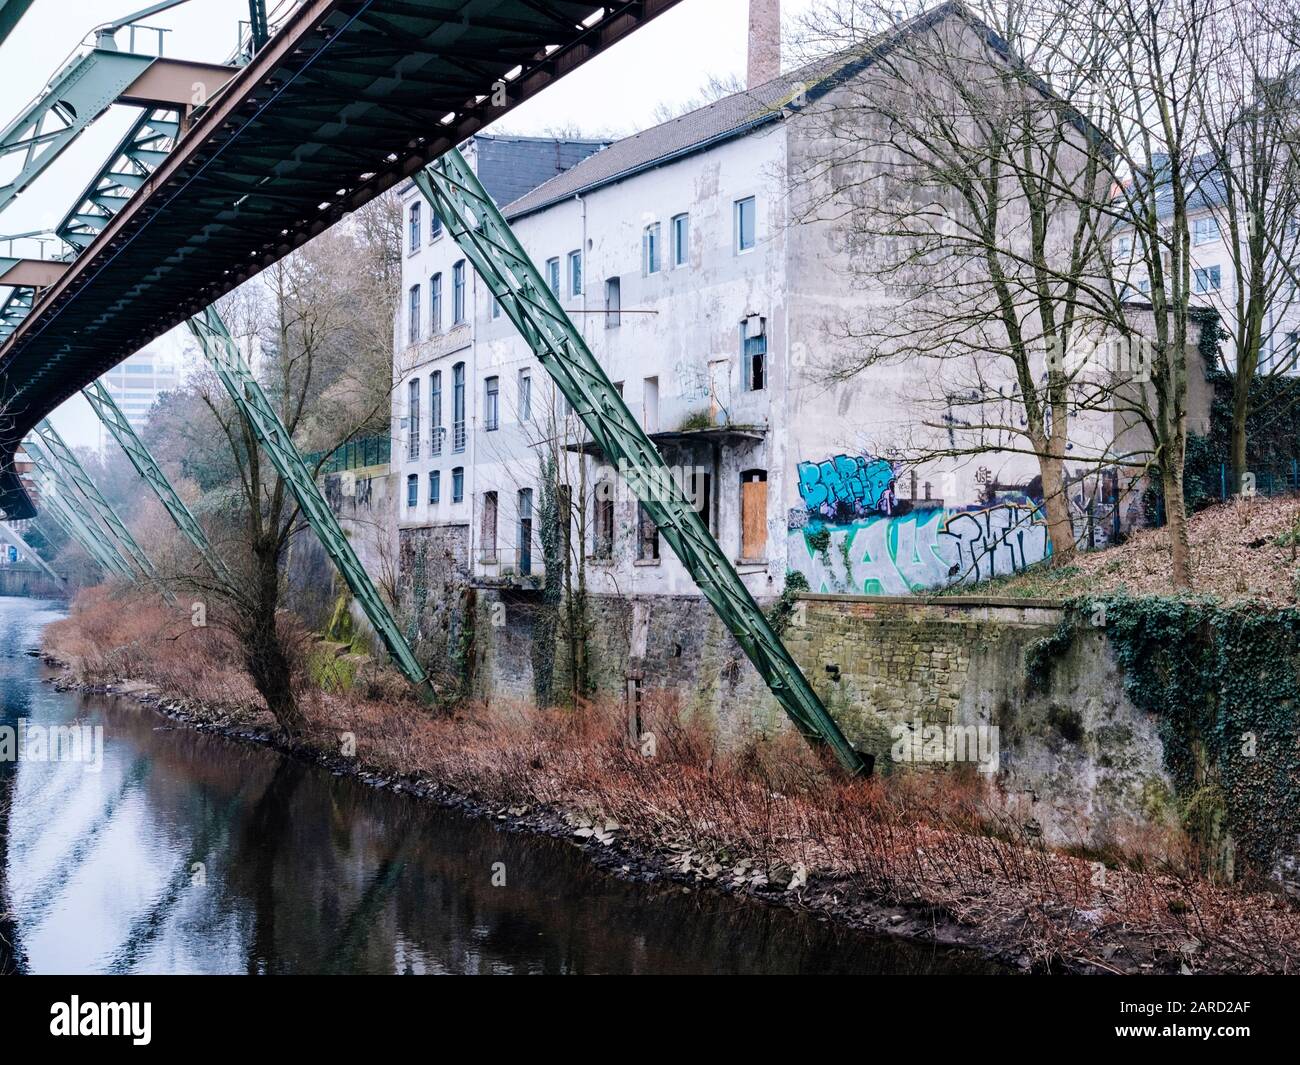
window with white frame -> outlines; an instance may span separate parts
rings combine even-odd
[[[736,201],[734,210],[735,246],[738,254],[752,249],[756,246],[756,197],[748,197],[743,199]]]
[[[546,271],[547,283],[554,295],[558,297],[560,294],[560,261],[558,257],[547,260],[546,265]]]
[[[452,414],[453,452],[464,452],[466,445],[466,406],[465,383],[465,363],[459,362],[453,368],[453,409]]]
[[[421,418],[420,405],[420,392],[421,384],[419,378],[414,378],[408,384],[408,459],[418,459],[420,452],[420,422]]]
[[[687,265],[689,252],[689,214],[683,213],[675,216],[671,219],[672,255],[672,264],[675,269]]]
[[[411,204],[409,210],[408,243],[410,253],[419,250],[421,243],[421,203],[418,201]]]
[[[1218,221],[1212,216],[1205,216],[1194,219],[1192,225],[1192,238],[1194,244],[1199,245],[1212,242],[1219,238],[1219,228]]]
[[[643,234],[643,271],[647,276],[657,274],[661,268],[660,252],[661,248],[660,239],[661,227],[659,223],[655,222],[646,227]]]
[[[466,265],[464,260],[460,260],[453,265],[453,322],[458,325],[466,322]]]
[[[440,501],[440,470],[431,470],[429,476],[429,498],[428,500],[431,505],[437,505]]]
[[[500,386],[499,377],[495,376],[485,378],[485,396],[484,425],[485,431],[495,431],[499,428],[500,396]]]
[[[452,503],[458,503],[463,502],[464,496],[464,467],[455,467],[452,471]]]
[[[431,455],[435,457],[442,455],[444,433],[442,421],[442,371],[434,371],[430,379],[430,410],[431,432]]]
[[[433,275],[430,282],[430,308],[431,312],[430,327],[430,334],[434,335],[442,331],[442,274],[440,272]]]
[[[1197,293],[1207,293],[1220,291],[1221,285],[1221,269],[1219,265],[1194,268],[1194,288]]]
[[[407,482],[407,508],[413,508],[417,505],[418,499],[418,474],[408,475]]]
[[[582,254],[578,249],[568,254],[568,267],[569,293],[570,297],[577,297],[582,295],[583,289],[583,277]]]
[[[532,388],[531,371],[522,368],[519,372],[518,385],[518,414],[521,422],[531,421],[531,396]]]
[[[421,298],[420,285],[416,284],[410,288],[408,296],[408,340],[412,345],[420,340],[420,308]]]

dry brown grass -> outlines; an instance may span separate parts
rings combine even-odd
[[[505,811],[548,809],[567,817],[576,834],[607,834],[662,857],[681,872],[732,887],[768,883],[780,890],[804,873],[814,878],[809,888],[786,893],[789,899],[851,916],[863,899],[930,908],[1043,965],[1062,958],[1103,967],[1287,972],[1300,963],[1300,914],[1272,893],[1219,886],[1186,871],[1115,867],[1046,849],[1010,817],[988,804],[981,783],[952,774],[913,773],[853,782],[840,777],[793,734],[753,738],[739,748],[723,749],[705,723],[682,714],[671,700],[651,697],[645,709],[645,726],[657,739],[653,758],[626,743],[623,707],[596,703],[573,710],[541,710],[506,702],[466,704],[450,715],[434,715],[405,695],[375,687],[347,695],[303,693],[313,746],[335,753],[342,733],[355,735],[359,761],[381,772],[428,779]],[[174,639],[183,620],[164,608],[96,592],[77,601],[69,619],[48,629],[47,648],[88,680],[144,679],[195,709],[207,702],[270,726],[220,629]]]

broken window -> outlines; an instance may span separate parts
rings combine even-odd
[[[484,492],[483,501],[481,543],[482,559],[487,560],[495,560],[497,553],[498,496],[496,491]]]
[[[658,560],[660,556],[659,531],[644,503],[638,503],[637,542],[637,558],[642,561]]]
[[[615,508],[614,510],[613,486],[606,481],[597,486],[595,512],[593,558],[607,560],[613,558]]]
[[[742,327],[742,357],[744,386],[747,391],[763,390],[766,386],[766,369],[767,339],[765,333],[765,321],[760,318],[751,318]]]
[[[518,568],[521,575],[531,575],[531,558],[533,515],[533,494],[531,489],[521,489],[518,493]]]

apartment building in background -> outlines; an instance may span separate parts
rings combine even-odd
[[[100,380],[136,431],[143,429],[153,405],[162,394],[179,388],[182,382],[182,370],[177,360],[152,347],[131,356],[105,373]],[[99,445],[102,450],[111,439],[101,424]]]

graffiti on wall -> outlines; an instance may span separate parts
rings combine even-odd
[[[1002,500],[989,505],[957,510],[934,508],[912,510],[904,514],[875,514],[858,521],[834,525],[815,521],[789,531],[789,564],[804,573],[813,592],[900,595],[954,583],[971,583],[1017,572],[1050,556],[1048,530],[1040,506],[1030,499]]]
[[[892,514],[895,506],[895,470],[886,459],[840,454],[819,462],[802,462],[798,464],[798,488],[809,516],[836,522],[844,522],[877,514]]]

